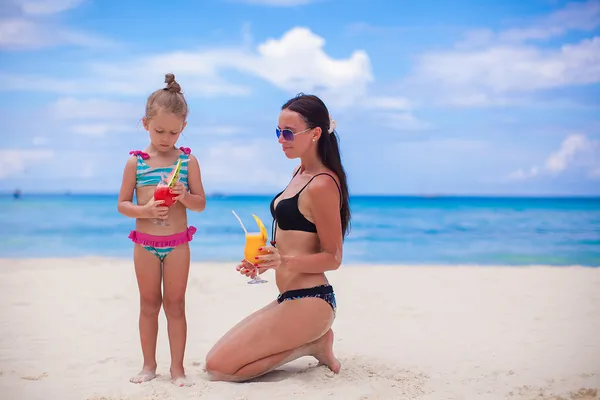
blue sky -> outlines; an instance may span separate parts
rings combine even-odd
[[[541,195],[600,194],[600,1],[567,2],[554,0],[491,1],[263,0],[215,0],[166,2],[130,0],[121,3],[91,0],[7,0],[0,5],[0,115],[4,124],[0,149],[0,192],[18,187],[25,191],[117,192],[129,149],[143,149],[149,140],[140,123],[148,93],[163,86],[165,72],[174,72],[190,103],[189,125],[180,141],[199,157],[207,192],[272,193],[286,185],[295,162],[283,156],[274,133],[280,106],[297,92],[318,93],[328,105],[337,125],[352,194],[426,194]]]

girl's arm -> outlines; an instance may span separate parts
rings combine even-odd
[[[133,203],[133,197],[136,181],[136,173],[137,157],[130,157],[127,161],[124,170],[123,177],[118,199],[118,212],[130,218],[146,218],[147,211],[144,207]]]
[[[200,212],[204,210],[206,206],[206,197],[201,178],[200,166],[196,157],[190,154],[188,164],[188,182],[189,192],[186,193],[180,201],[187,208],[193,211]]]
[[[336,184],[330,176],[323,175],[315,178],[305,192],[308,197],[311,213],[316,226],[321,248],[321,252],[314,254],[293,256],[281,255],[281,264],[280,268],[303,273],[319,273],[338,269],[342,261],[342,251],[343,237],[340,212],[340,196]]]

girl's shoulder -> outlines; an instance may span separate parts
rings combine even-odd
[[[191,148],[187,147],[179,147],[179,149],[184,155],[188,155],[188,156],[190,155],[192,151]]]
[[[140,158],[144,160],[146,160],[150,158],[150,154],[142,150],[131,150],[128,154],[136,158]],[[179,147],[176,151],[180,152],[180,155],[184,155],[187,156],[191,155],[192,150],[188,147]]]
[[[144,160],[146,160],[150,158],[150,155],[147,153],[143,151],[139,150],[132,150],[128,153],[131,155],[137,158],[141,158]]]

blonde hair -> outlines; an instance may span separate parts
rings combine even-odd
[[[152,93],[148,98],[146,106],[146,118],[152,118],[158,111],[161,108],[170,113],[186,118],[188,114],[188,105],[181,91],[181,87],[175,80],[174,74],[169,73],[165,75],[165,83],[167,84],[165,88],[159,89]]]

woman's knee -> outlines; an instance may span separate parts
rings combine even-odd
[[[140,310],[143,315],[151,317],[158,316],[162,303],[162,299],[160,295],[155,296],[142,296],[140,299]]]
[[[239,368],[236,367],[231,364],[231,358],[227,356],[217,349],[213,348],[209,352],[206,357],[205,364],[205,368],[212,380],[224,380],[224,377],[233,376]]]
[[[165,297],[164,302],[164,308],[167,318],[179,318],[185,316],[185,301],[184,297],[177,297],[173,298]]]

